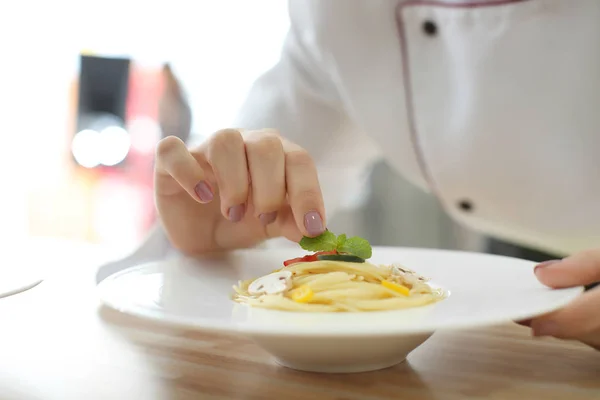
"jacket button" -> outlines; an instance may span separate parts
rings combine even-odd
[[[430,20],[427,20],[423,23],[422,28],[425,34],[429,36],[436,36],[438,30],[437,26],[434,22]]]
[[[458,202],[458,206],[461,210],[465,212],[469,212],[473,211],[474,207],[473,203],[470,200],[464,199]]]

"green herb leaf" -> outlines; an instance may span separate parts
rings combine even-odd
[[[346,241],[347,237],[346,234],[340,234],[337,238],[337,246],[336,248],[338,249],[342,247]]]
[[[337,250],[338,253],[347,254],[359,257],[366,260],[372,256],[372,250],[371,246],[367,240],[359,237],[355,237],[347,238],[346,234],[341,234],[338,236],[328,230],[322,234],[313,238],[307,237],[303,237],[299,244],[304,250],[316,252]]]
[[[369,259],[372,255],[372,249],[370,243],[365,239],[358,237],[352,237],[347,239],[346,239],[343,245],[338,247],[337,250],[340,253],[345,253],[354,255],[364,259]]]
[[[337,240],[336,235],[331,232],[327,230],[322,234],[316,237],[312,238],[306,236],[302,238],[299,244],[304,250],[316,252],[321,251],[331,251],[336,249],[338,244]]]

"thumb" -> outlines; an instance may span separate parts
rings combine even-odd
[[[575,254],[564,259],[560,260],[547,261],[536,266],[534,270],[536,276],[541,283],[553,288],[560,288],[589,285],[596,282],[600,281],[600,249],[594,249]]]

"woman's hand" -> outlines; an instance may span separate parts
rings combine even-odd
[[[564,308],[550,314],[533,319],[530,324],[535,336],[552,336],[564,339],[576,339],[593,347],[600,350],[600,286],[586,292]],[[535,273],[540,282],[548,286],[555,288],[589,285],[600,281],[600,249],[596,249],[579,253],[561,260],[544,262],[535,268]]]
[[[156,153],[155,174],[155,190],[156,202],[161,221],[174,247],[187,254],[193,255],[238,248],[252,247],[269,238],[283,236],[294,241],[299,241],[303,235],[316,236],[323,232],[326,226],[323,200],[315,166],[309,154],[301,147],[282,138],[275,130],[264,130],[241,133],[237,130],[227,129],[216,133],[198,148],[189,150],[181,140],[175,137],[168,137],[159,142]]]

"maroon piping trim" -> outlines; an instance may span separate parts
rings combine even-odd
[[[437,6],[445,8],[473,8],[506,5],[513,3],[518,3],[527,1],[531,0],[505,0],[483,1],[473,1],[461,3],[450,3],[446,1],[438,0],[409,0],[398,4],[397,9],[399,10],[404,7],[415,6],[421,5],[424,6]]]
[[[439,192],[434,182],[430,171],[425,160],[423,148],[416,129],[412,88],[411,83],[411,74],[408,59],[408,48],[405,29],[402,16],[404,8],[414,6],[434,6],[446,8],[473,8],[497,6],[523,2],[531,0],[499,0],[483,2],[481,1],[475,1],[463,3],[452,3],[436,0],[412,0],[399,3],[396,7],[396,19],[400,42],[403,71],[404,86],[407,115],[411,141],[416,155],[417,160],[425,179],[429,185],[430,190],[440,199]]]

